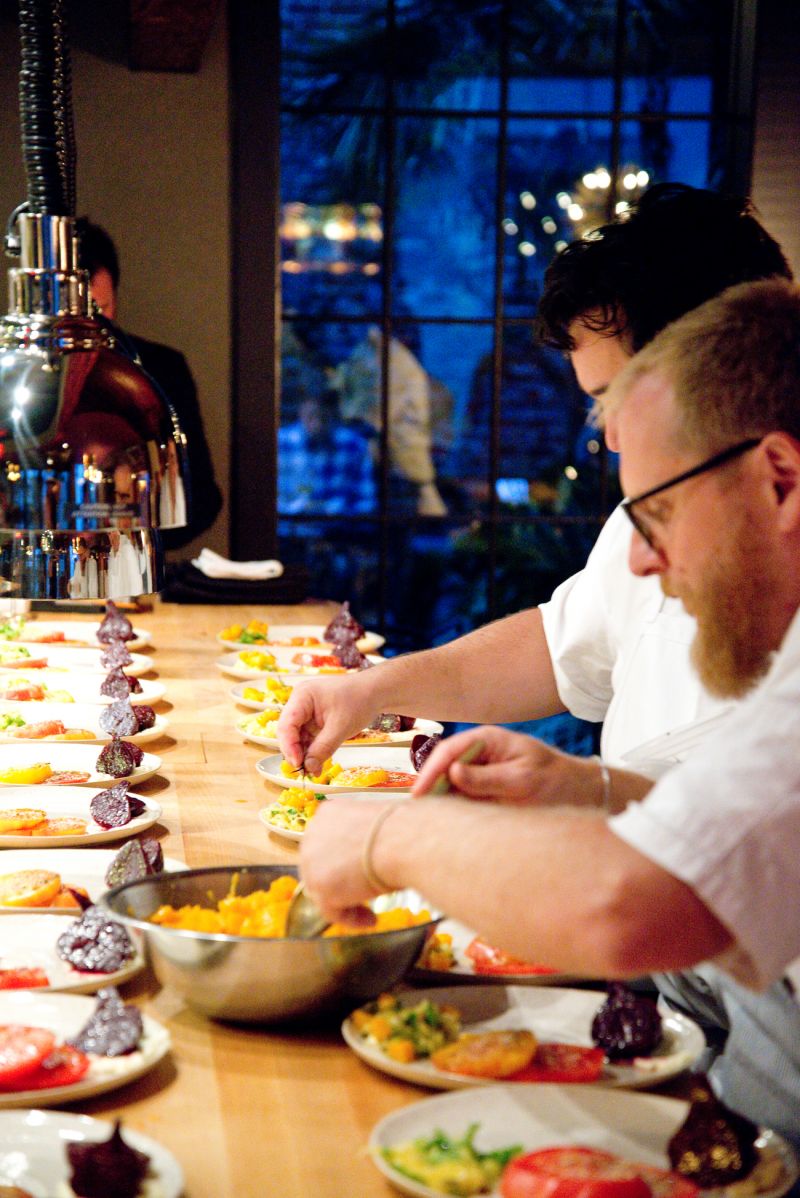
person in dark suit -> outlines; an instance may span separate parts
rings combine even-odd
[[[174,348],[133,335],[115,326],[120,272],[118,255],[112,237],[101,227],[82,217],[79,225],[80,239],[80,266],[89,272],[92,297],[104,316],[113,324],[123,350],[130,352],[158,385],[174,407],[187,442],[191,489],[185,527],[162,530],[161,537],[166,550],[179,549],[211,526],[222,508],[223,498],[214,477],[212,461],[205,434],[194,380],[184,355]],[[177,498],[178,511],[183,499]]]

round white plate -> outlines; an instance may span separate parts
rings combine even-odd
[[[301,649],[306,648],[314,652],[327,652],[331,643],[324,640],[325,625],[275,624],[269,627],[266,645],[250,645],[225,639],[221,636],[217,636],[218,643],[229,650],[240,645],[245,648],[254,648],[274,646]],[[362,638],[356,642],[358,648],[365,654],[374,652],[385,644],[385,637],[375,632],[367,630]],[[309,646],[292,646],[292,640],[298,638],[316,638],[318,644]]]
[[[439,1095],[404,1107],[383,1118],[372,1131],[368,1147],[376,1167],[398,1190],[415,1198],[441,1198],[437,1192],[396,1172],[383,1157],[381,1150],[422,1137],[429,1138],[437,1128],[454,1138],[463,1138],[471,1123],[479,1123],[474,1146],[484,1152],[520,1145],[525,1153],[548,1147],[573,1145],[601,1149],[629,1160],[668,1169],[667,1143],[685,1118],[689,1106],[685,1101],[648,1094],[577,1086],[494,1086]],[[783,1183],[758,1198],[779,1198],[798,1177],[798,1164],[794,1152],[783,1138],[767,1130],[758,1141],[762,1153],[778,1154],[784,1166]],[[700,1192],[724,1198],[727,1188]]]
[[[59,873],[65,886],[78,886],[86,890],[92,902],[96,902],[109,888],[105,881],[105,873],[120,849],[100,849],[73,847],[67,848],[6,849],[0,855],[0,875],[28,869],[41,869]],[[186,865],[177,859],[164,858],[164,872],[187,869]],[[0,907],[0,912],[19,912],[23,910],[38,913],[48,908],[18,908]],[[4,951],[4,940],[0,936],[0,962]]]
[[[305,832],[288,829],[269,819],[270,807],[264,807],[259,812],[259,819],[269,832],[279,837],[295,842],[301,841]],[[385,791],[370,792],[361,790],[357,791],[347,792],[348,798],[362,799],[372,801],[376,800],[390,802],[397,798],[408,798],[407,794],[403,793],[397,796]]]
[[[240,652],[247,652],[247,649],[237,652],[227,654],[215,661],[215,665],[222,674],[231,677],[245,679],[262,679],[268,675],[292,681],[296,681],[303,677],[317,676],[332,677],[359,672],[355,670],[335,669],[300,665],[293,662],[292,658],[305,650],[299,649],[284,649],[267,647],[262,651],[272,654],[276,661],[276,668],[266,670],[249,666],[241,661]],[[385,659],[372,654],[367,656],[367,660],[374,666]],[[252,646],[257,651],[262,652],[257,646]]]
[[[256,770],[270,782],[283,788],[295,786],[301,789],[310,789],[322,793],[351,793],[356,789],[364,793],[371,793],[404,795],[408,794],[416,774],[411,763],[408,748],[368,746],[337,749],[332,760],[341,764],[343,768],[368,765],[383,768],[389,771],[401,771],[409,775],[408,785],[393,787],[377,787],[338,785],[336,780],[327,784],[319,784],[298,776],[292,777],[283,775],[280,771],[280,765],[284,758],[279,754],[263,758],[256,763]]]
[[[282,709],[282,705],[275,702],[271,694],[263,701],[245,698],[243,694],[244,689],[254,687],[253,681],[237,683],[229,692],[229,697],[239,705],[254,711],[273,710],[278,714]],[[265,691],[262,683],[261,690],[266,694],[270,693]]]
[[[154,825],[162,815],[161,806],[152,799],[136,794],[146,806],[144,812],[123,826],[105,829],[99,826],[92,819],[89,811],[91,798],[103,788],[38,786],[34,787],[6,787],[0,790],[0,809],[32,808],[45,811],[46,817],[76,816],[87,820],[87,832],[82,835],[75,834],[62,836],[25,836],[14,833],[0,833],[0,849],[54,849],[72,846],[86,846],[133,837]]]
[[[145,963],[144,945],[140,935],[133,929],[128,930],[136,947],[136,954],[118,970],[108,973],[90,973],[77,970],[59,956],[55,946],[58,938],[70,923],[80,916],[80,912],[59,913],[43,911],[34,915],[12,912],[6,908],[0,915],[0,969],[41,968],[49,978],[50,986],[35,988],[35,993],[66,992],[81,994],[93,993],[104,986],[121,984],[140,972]]]
[[[93,739],[76,742],[66,742],[56,736],[48,736],[29,740],[11,735],[9,730],[0,731],[0,744],[31,744],[62,743],[105,744],[112,738],[100,728],[99,721],[104,708],[98,704],[80,704],[39,702],[30,705],[7,701],[0,701],[0,715],[9,714],[20,716],[28,725],[58,720],[68,729],[81,729],[93,732]],[[153,726],[138,733],[127,736],[123,739],[141,744],[160,739],[166,732],[170,724],[164,716],[157,715]]]
[[[167,1028],[143,1013],[143,1035],[139,1048],[132,1053],[115,1058],[93,1058],[88,1073],[79,1081],[71,1085],[42,1090],[0,1091],[0,1109],[32,1106],[53,1106],[78,1101],[122,1086],[146,1073],[158,1063],[170,1048],[170,1037]],[[95,998],[87,995],[46,993],[29,990],[0,993],[0,1024],[21,1024],[25,1026],[46,1028],[56,1034],[59,1042],[76,1034],[88,1020],[96,1006]]]
[[[68,1143],[108,1140],[112,1133],[114,1124],[75,1113],[34,1109],[0,1112],[0,1182],[17,1185],[30,1191],[34,1198],[53,1198],[70,1177],[66,1148]],[[150,1158],[151,1174],[158,1183],[164,1198],[180,1198],[184,1187],[183,1173],[175,1157],[154,1140],[137,1132],[122,1122],[122,1136],[127,1143]]]
[[[389,739],[370,742],[362,742],[350,740],[343,742],[345,747],[361,745],[365,747],[381,749],[394,745],[410,745],[415,736],[420,734],[429,736],[443,732],[443,726],[435,721],[423,720],[416,720],[413,728],[406,731],[393,732],[385,734]],[[236,730],[247,742],[263,747],[277,750],[279,746],[276,737],[264,736],[246,731],[243,725],[250,717],[243,717],[237,721]],[[280,713],[276,711],[276,716]]]
[[[455,957],[455,965],[449,970],[437,970],[415,965],[409,977],[417,983],[439,984],[448,979],[457,982],[478,982],[485,985],[561,986],[580,980],[587,980],[576,975],[558,972],[485,974],[477,972],[472,961],[466,954],[466,950],[476,935],[475,931],[455,919],[445,918],[437,928],[437,933],[446,933],[452,937],[451,947]]]
[[[17,768],[38,763],[48,763],[54,771],[82,771],[90,774],[87,780],[73,785],[107,788],[123,780],[140,783],[154,775],[161,766],[161,758],[145,752],[141,764],[123,778],[114,778],[97,770],[96,763],[101,750],[97,745],[58,743],[42,746],[32,742],[0,745],[0,774],[10,768]],[[37,794],[42,790],[51,790],[53,786],[46,784],[36,784],[33,788]],[[14,783],[3,783],[0,777],[0,786],[18,785]],[[39,805],[31,802],[31,806]]]
[[[62,695],[69,695],[67,702],[94,705],[108,705],[116,700],[100,693],[100,687],[106,675],[88,673],[73,673],[49,670],[29,670],[25,671],[0,671],[0,700],[6,702],[19,702],[27,705],[29,700],[8,700],[8,690],[16,687],[37,686],[45,688],[44,701],[63,702]],[[165,685],[157,680],[143,679],[140,684],[142,688],[141,693],[130,693],[130,703],[153,705],[164,697]]]
[[[56,672],[82,673],[101,674],[104,679],[110,669],[101,664],[102,648],[67,648],[48,644],[40,646],[21,646],[30,650],[30,661],[44,662],[44,668]],[[153,669],[153,658],[137,653],[131,653],[132,662],[123,669],[129,676],[136,677]],[[0,671],[21,673],[30,672],[32,668],[26,659],[5,664],[2,662],[3,645],[0,641]]]
[[[532,1032],[540,1043],[558,1042],[592,1048],[591,1023],[594,1015],[606,998],[605,992],[561,988],[497,987],[491,986],[411,991],[401,999],[411,1005],[426,1000],[453,1005],[461,1014],[463,1031],[471,1033],[500,1030],[527,1030]],[[705,1047],[703,1032],[693,1021],[677,1013],[663,1015],[663,1040],[652,1056],[625,1063],[608,1062],[598,1080],[588,1085],[606,1087],[647,1088],[688,1069]],[[439,1070],[427,1058],[404,1064],[393,1060],[378,1048],[363,1040],[349,1017],[341,1026],[345,1041],[362,1060],[380,1071],[418,1085],[445,1090],[497,1083],[497,1079],[482,1079]]]
[[[52,644],[66,648],[97,648],[100,643],[96,638],[100,625],[99,621],[66,620],[56,621],[25,618],[8,621],[18,629],[13,636],[4,635],[2,639],[12,643],[23,643],[30,645]],[[134,638],[126,643],[132,652],[151,644],[151,636],[148,631],[134,627]],[[63,634],[65,641],[42,641],[41,637],[47,637]]]
[[[259,819],[270,833],[283,839],[294,842],[299,842],[303,837],[304,832],[285,828],[280,825],[271,822],[269,818],[269,808],[262,808],[259,813]]]

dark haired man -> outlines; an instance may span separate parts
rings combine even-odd
[[[728,705],[701,688],[688,659],[695,624],[676,601],[664,595],[656,577],[634,578],[626,566],[631,529],[619,510],[608,520],[584,570],[560,586],[549,603],[523,611],[436,649],[395,659],[374,672],[297,687],[278,724],[283,753],[298,764],[304,757],[312,771],[345,739],[383,710],[398,710],[449,721],[502,723],[545,716],[564,710],[603,724],[602,755],[612,763],[671,730],[720,716]],[[540,307],[539,336],[570,353],[580,385],[601,404],[605,389],[634,352],[660,328],[732,283],[791,274],[781,251],[744,204],[708,191],[672,184],[650,188],[634,211],[565,250],[550,266]],[[596,764],[586,766],[599,793],[604,779]],[[491,677],[498,683],[490,687],[475,682]]]
[[[221,510],[222,496],[215,480],[198,401],[196,386],[186,359],[179,351],[117,329],[123,350],[130,353],[156,382],[174,407],[186,438],[190,471],[191,499],[185,528],[163,529],[161,536],[167,550],[181,548],[211,526]],[[92,298],[104,316],[114,325],[117,318],[117,298],[120,279],[119,259],[113,240],[104,228],[83,218],[80,223],[80,266],[89,272]]]

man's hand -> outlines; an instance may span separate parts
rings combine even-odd
[[[302,839],[300,859],[300,874],[308,893],[317,902],[324,914],[334,922],[365,924],[363,904],[376,897],[377,893],[367,880],[362,863],[362,855],[375,820],[386,808],[387,799],[368,800],[337,795],[320,805],[306,828]]]
[[[568,756],[529,736],[493,726],[486,726],[461,733],[445,739],[428,758],[412,788],[415,798],[428,794],[438,777],[447,776],[452,789],[470,798],[529,805],[559,804],[581,802],[597,805],[601,792],[601,779],[596,762]],[[477,741],[483,742],[483,749],[469,765],[458,759]]]
[[[305,764],[306,773],[318,774],[324,761],[348,738],[369,724],[378,713],[361,679],[370,671],[364,671],[359,675],[340,678],[309,679],[295,685],[278,721],[277,734],[280,750],[295,768]]]

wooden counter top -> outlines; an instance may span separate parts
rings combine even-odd
[[[363,1150],[374,1122],[401,1105],[424,1098],[427,1092],[369,1070],[342,1043],[337,1024],[285,1031],[218,1024],[189,1011],[148,974],[121,990],[168,1026],[172,1039],[172,1054],[143,1079],[102,1097],[76,1104],[69,1109],[108,1119],[120,1115],[127,1125],[155,1138],[181,1161],[186,1180],[185,1198],[385,1198],[396,1193],[379,1175]],[[213,662],[224,652],[215,637],[226,625],[258,616],[272,623],[326,623],[335,608],[334,604],[268,608],[202,607],[162,604],[134,620],[152,633],[155,669],[166,686],[166,702],[157,708],[170,720],[169,735],[151,747],[164,761],[159,776],[140,788],[163,806],[162,843],[165,854],[183,859],[189,866],[296,861],[295,845],[270,836],[258,821],[258,811],[267,803],[268,789],[253,767],[265,750],[243,743],[234,730],[235,719],[243,713],[227,696],[235,681],[220,675]]]

